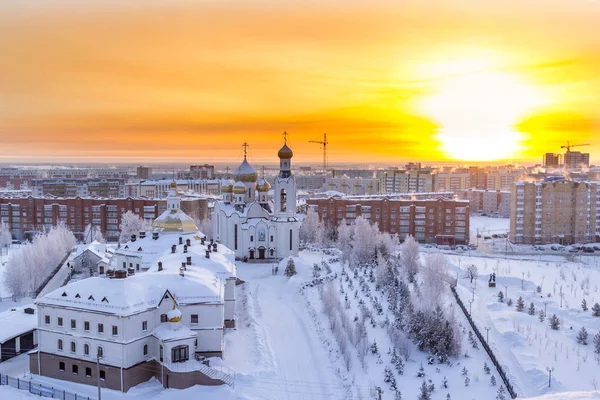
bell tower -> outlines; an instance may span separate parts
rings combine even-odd
[[[296,213],[296,182],[295,177],[291,171],[291,160],[293,156],[293,152],[287,145],[287,140],[288,134],[284,131],[284,145],[278,152],[278,156],[280,159],[280,169],[279,174],[274,183],[274,199],[275,207],[274,214],[276,218],[287,217],[295,217]]]

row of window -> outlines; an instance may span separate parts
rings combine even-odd
[[[78,375],[79,371],[79,367],[77,364],[73,364],[72,367],[72,372],[74,375]],[[106,377],[106,371],[104,370],[100,370],[99,376],[101,381],[105,381]],[[91,368],[87,367],[85,369],[85,375],[87,378],[91,378],[92,374],[92,372]],[[59,371],[64,373],[65,369],[65,363],[61,361],[60,363],[59,361]]]
[[[70,349],[71,353],[76,353],[77,351],[77,344],[75,341],[71,341],[70,345]],[[86,343],[85,345],[84,343],[84,355],[89,356],[90,354],[90,345]],[[99,346],[97,348],[97,356],[101,357],[101,359],[104,355],[104,352],[103,347]],[[63,351],[63,341],[62,339],[58,339],[57,343],[57,347],[58,351]]]
[[[97,333],[104,333],[104,325],[101,323],[97,323]],[[70,319],[70,326],[73,330],[77,329],[77,321],[74,319]],[[117,337],[118,333],[118,326],[112,325],[112,335]],[[84,331],[90,331],[90,321],[84,321]],[[57,321],[57,325],[62,328],[63,325],[63,318],[58,316]],[[51,320],[49,315],[45,315],[45,324],[50,326]],[[147,327],[147,321],[142,322],[142,330],[146,331]]]

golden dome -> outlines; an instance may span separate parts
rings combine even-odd
[[[230,193],[232,192],[234,183],[230,180],[223,180],[221,184],[221,191],[224,193]]]
[[[193,219],[180,210],[165,210],[152,224],[152,229],[159,229],[165,232],[192,233],[199,231]]]
[[[233,176],[236,181],[247,182],[256,182],[258,175],[256,171],[247,161],[245,157],[241,165],[233,171]]]
[[[175,189],[177,188],[177,183],[174,181],[172,181],[170,185],[170,188]]]
[[[271,189],[271,185],[263,178],[261,178],[257,181],[257,185],[256,187],[259,192],[267,192]]]
[[[236,194],[245,194],[246,192],[246,187],[243,183],[238,181],[233,187],[233,193]]]
[[[182,315],[181,311],[176,308],[174,308],[167,313],[168,322],[172,323],[176,323],[181,321],[182,317]]]
[[[288,144],[284,144],[284,145],[278,152],[278,157],[281,159],[290,159],[293,157],[293,153],[291,149],[286,145]]]

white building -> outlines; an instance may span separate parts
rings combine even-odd
[[[272,186],[263,178],[258,179],[257,171],[248,163],[245,155],[243,162],[233,173],[234,181],[226,181],[222,183],[223,200],[216,203],[214,208],[213,219],[215,239],[234,251],[237,259],[277,259],[298,255],[298,232],[300,223],[296,213],[296,197],[297,191],[296,180],[291,170],[292,151],[285,143],[278,153],[280,161],[280,171],[273,184],[273,198],[268,197]]]
[[[94,385],[99,375],[103,387],[125,391],[155,376],[165,387],[184,388],[197,384],[216,385],[233,382],[231,376],[215,370],[201,362],[206,357],[222,356],[224,329],[235,325],[235,293],[236,271],[233,252],[221,245],[210,245],[191,219],[178,208],[180,200],[172,187],[167,200],[167,210],[154,221],[151,236],[142,231],[116,252],[111,265],[115,269],[107,270],[105,276],[86,279],[55,290],[37,301],[38,311],[38,351],[30,354],[30,368],[33,373],[53,378]],[[95,365],[99,355],[99,368]]]

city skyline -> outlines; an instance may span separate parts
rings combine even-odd
[[[242,141],[250,142],[249,157],[255,165],[273,162],[284,131],[289,132],[296,163],[318,163],[323,153],[317,144],[307,143],[327,133],[331,144],[328,150],[330,163],[388,164],[416,160],[445,163],[514,161],[540,163],[544,152],[558,153],[567,141],[592,145],[576,149],[591,153],[592,162],[598,158],[600,121],[596,107],[600,100],[600,59],[594,50],[600,47],[600,38],[594,33],[600,5],[589,2],[573,7],[567,1],[491,2],[410,1],[399,3],[332,2],[328,3],[258,1],[251,6],[237,0],[218,3],[151,0],[142,6],[111,1],[96,4],[87,2],[42,3],[33,10],[25,4],[7,4],[0,18],[0,35],[10,39],[0,42],[3,58],[0,64],[0,132],[3,144],[0,154],[1,163],[62,162],[174,163],[196,160],[232,164],[243,157]]]

